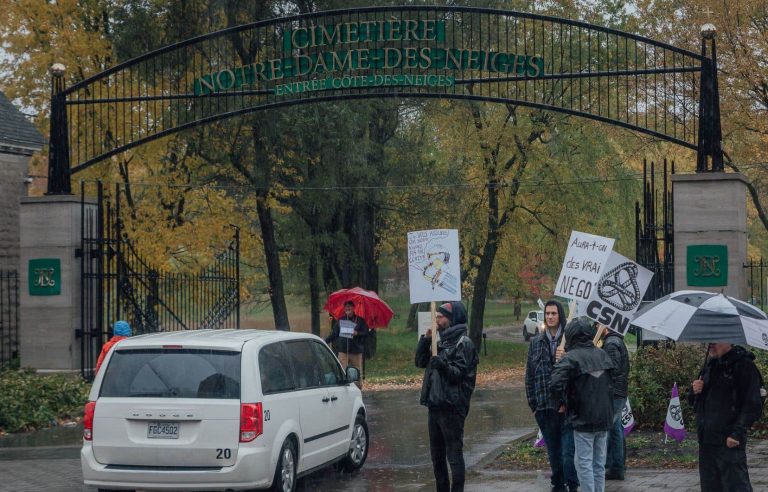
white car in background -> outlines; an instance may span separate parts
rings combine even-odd
[[[536,310],[532,311],[529,311],[523,323],[522,332],[523,337],[526,342],[542,330],[544,326],[544,312],[541,310]]]
[[[343,371],[339,361],[320,338],[309,334],[275,331],[243,330],[201,330],[144,335],[123,340],[112,350],[95,379],[84,414],[84,437],[81,460],[84,483],[102,490],[231,490],[265,488],[287,492],[295,490],[297,477],[334,463],[349,471],[361,468],[367,459],[369,435],[361,392],[354,383],[360,375],[354,367]]]

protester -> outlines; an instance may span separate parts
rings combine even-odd
[[[113,346],[117,344],[120,341],[132,335],[132,331],[129,323],[120,319],[113,324],[113,336],[103,346],[96,363],[95,374],[97,374],[103,361]]]
[[[546,303],[544,308],[545,322],[545,329],[531,340],[528,351],[525,378],[527,400],[546,443],[551,472],[552,492],[578,491],[579,481],[574,464],[574,452],[573,429],[566,421],[564,413],[560,413],[550,397],[551,372],[557,357],[561,357],[563,352],[558,346],[564,334],[566,320],[562,305],[553,299]]]
[[[726,343],[710,343],[708,347],[708,361],[702,370],[700,378],[692,382],[691,399],[696,413],[699,448],[699,473],[702,492],[733,492],[752,491],[746,459],[747,431],[762,413],[761,388],[761,376],[754,362],[755,355],[741,347]]]
[[[356,368],[363,374],[363,356],[365,349],[365,337],[368,335],[369,329],[364,319],[354,314],[354,301],[348,301],[344,303],[344,310],[345,314],[335,321],[331,333],[325,340],[329,345],[335,341],[339,360],[345,370],[349,364]],[[351,338],[343,336],[340,329],[341,324],[340,322],[345,320],[352,322],[354,326],[353,332]],[[358,386],[362,384],[359,379]]]
[[[428,407],[428,427],[431,455],[436,483],[436,491],[441,492],[460,492],[464,490],[465,474],[465,465],[463,455],[463,441],[464,425],[470,406],[470,399],[475,386],[478,357],[476,349],[471,340],[467,337],[466,310],[461,302],[444,303],[437,308],[436,321],[440,339],[437,345],[437,355],[433,356],[431,351],[432,337],[431,329],[418,341],[415,357],[415,363],[418,368],[426,368],[421,391],[420,403]],[[447,462],[450,466],[451,478],[449,476]]]
[[[603,492],[605,488],[605,463],[608,431],[614,423],[612,374],[614,366],[609,356],[602,350],[595,347],[593,340],[595,329],[593,323],[583,318],[578,318],[571,321],[566,328],[566,354],[553,366],[550,387],[552,400],[561,411],[567,411],[567,419],[573,428],[578,479],[584,492]]]
[[[626,404],[628,393],[628,383],[630,367],[629,354],[622,335],[601,325],[598,329],[602,329],[604,334],[603,349],[610,358],[614,365],[613,378],[613,399],[614,423],[608,434],[607,456],[606,463],[606,480],[625,480],[624,429],[622,422],[622,412]]]

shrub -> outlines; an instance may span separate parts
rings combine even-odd
[[[695,416],[693,408],[688,403],[688,393],[691,382],[697,377],[704,363],[706,349],[704,344],[693,344],[679,343],[657,348],[646,347],[637,351],[631,362],[629,396],[632,409],[638,426],[649,429],[659,430],[663,427],[673,383],[677,381],[686,429],[691,432],[695,431]],[[768,375],[768,352],[747,347],[756,355],[755,363],[763,376]],[[765,407],[762,418],[752,427],[762,434],[768,432],[768,418]]]
[[[629,399],[638,427],[657,430],[663,428],[673,384],[677,381],[686,429],[695,429],[695,418],[692,407],[688,404],[687,397],[690,384],[698,375],[705,359],[705,347],[701,344],[676,343],[667,346],[661,345],[657,348],[651,347],[643,347],[634,354],[631,361],[629,388]]]
[[[88,397],[90,385],[78,376],[61,374],[53,375],[38,375],[31,371],[3,370],[0,374],[0,427],[7,432],[16,432],[55,425],[58,420],[74,418],[81,415],[82,409]]]

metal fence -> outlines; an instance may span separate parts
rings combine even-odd
[[[644,160],[643,167],[644,181],[643,203],[636,202],[636,262],[654,273],[653,277],[644,297],[645,302],[655,300],[672,292],[674,280],[673,229],[673,205],[671,185],[671,175],[675,173],[674,162],[671,163],[671,172],[670,174],[666,158],[663,163],[661,180],[657,180],[655,173],[656,167],[654,162],[650,162],[650,176],[648,172],[648,163]]]
[[[195,273],[173,272],[157,267],[136,251],[125,230],[121,215],[121,187],[116,185],[113,195],[107,199],[102,183],[98,183],[96,205],[88,204],[85,198],[85,186],[81,185],[82,236],[79,254],[82,269],[81,288],[82,326],[77,335],[81,338],[82,356],[81,363],[83,376],[89,378],[102,345],[106,338],[110,336],[113,323],[121,319],[130,322],[134,334],[194,329],[239,328],[240,321],[239,308],[239,230],[235,229],[232,241],[208,266]]]
[[[0,367],[4,367],[19,357],[19,276],[17,271],[13,270],[0,270]]]
[[[747,263],[743,264],[743,268],[748,270],[747,274],[749,293],[748,302],[765,310],[768,303],[766,288],[768,289],[766,275],[768,272],[768,263],[761,257],[758,261],[751,258]]]

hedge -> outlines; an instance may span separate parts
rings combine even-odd
[[[691,382],[697,378],[705,360],[706,348],[705,344],[677,343],[666,346],[662,345],[657,348],[648,346],[640,349],[632,355],[629,386],[629,398],[637,425],[642,428],[659,430],[663,428],[673,384],[677,381],[686,429],[690,432],[695,432],[695,414],[688,402],[688,394]],[[763,375],[768,374],[768,352],[754,349],[750,349],[756,356],[756,364]],[[754,427],[758,429],[768,429],[768,419],[764,410],[763,416]]]
[[[0,372],[0,430],[7,432],[16,432],[47,427],[55,424],[62,420],[74,419],[80,417],[91,386],[79,376],[59,374],[53,375],[39,375],[29,370],[19,370],[5,369]]]

